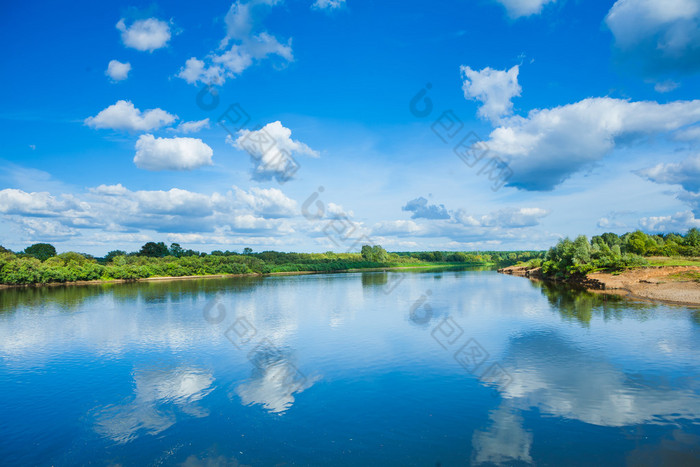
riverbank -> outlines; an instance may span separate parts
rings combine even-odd
[[[632,269],[617,273],[598,272],[589,274],[584,278],[567,281],[573,285],[582,286],[592,292],[599,293],[608,293],[623,296],[632,299],[657,301],[674,304],[700,306],[700,266],[652,266]],[[541,268],[530,268],[519,266],[498,269],[499,273],[528,278],[532,280],[549,280],[542,276]]]
[[[235,274],[221,274],[199,275],[177,276],[158,276],[126,280],[122,279],[56,282],[29,284],[0,284],[0,290],[16,288],[41,287],[71,286],[130,283],[164,281],[192,280],[197,279],[219,279],[241,277],[289,276],[296,275],[325,274],[364,272],[374,272],[404,270],[431,269],[446,269],[488,266],[491,264],[457,263],[436,263],[434,264],[420,264],[405,266],[393,266],[369,268],[356,268],[328,271],[299,271],[277,272],[263,274],[259,273]]]

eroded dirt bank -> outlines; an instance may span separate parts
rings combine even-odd
[[[700,276],[700,267],[690,266],[663,266],[661,267],[646,267],[626,271],[617,274],[605,273],[594,273],[587,275],[585,279],[581,279],[570,281],[576,285],[583,286],[594,292],[614,293],[636,299],[654,300],[677,304],[700,306],[700,284],[697,280]],[[512,266],[507,268],[499,269],[498,272],[538,280],[543,279],[540,268],[528,268]]]

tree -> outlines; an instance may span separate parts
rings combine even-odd
[[[169,250],[169,254],[174,257],[179,258],[183,256],[184,250],[178,243],[172,243]]]
[[[640,255],[644,255],[647,251],[648,247],[648,237],[643,231],[637,230],[626,238],[625,246],[627,251],[633,253]]]
[[[373,260],[375,262],[384,262],[388,259],[388,254],[384,248],[379,245],[376,245],[372,247]]]
[[[24,253],[43,261],[56,255],[56,250],[54,246],[50,244],[44,243],[38,243],[27,247],[24,251]]]
[[[373,259],[373,254],[372,247],[369,245],[363,245],[361,249],[361,254],[362,258],[366,261],[372,261]]]
[[[695,247],[700,246],[700,231],[696,228],[691,228],[687,233],[685,237],[685,241],[686,245],[693,247]]]
[[[120,250],[112,250],[105,255],[104,260],[105,262],[109,262],[113,261],[114,258],[118,256],[126,256],[126,251]]]
[[[139,255],[143,256],[152,257],[163,257],[167,256],[169,252],[167,247],[164,242],[159,242],[157,243],[153,242],[149,242],[144,245],[141,248]]]
[[[251,255],[253,252],[252,248],[248,247],[245,247],[242,254],[245,255]]]

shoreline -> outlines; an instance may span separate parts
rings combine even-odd
[[[156,276],[144,278],[132,279],[119,279],[103,280],[101,279],[86,281],[53,282],[29,284],[0,284],[0,290],[11,289],[68,286],[77,286],[132,283],[147,282],[170,281],[204,279],[218,279],[250,277],[284,276],[301,275],[324,274],[340,274],[345,273],[368,272],[421,269],[453,268],[472,267],[480,267],[484,265],[468,263],[456,263],[452,266],[443,264],[436,265],[394,266],[371,268],[359,268],[328,271],[296,271],[276,272],[264,274],[260,273],[232,274],[195,275],[183,276]]]
[[[561,283],[584,288],[588,291],[594,293],[621,296],[630,300],[658,302],[675,305],[700,307],[700,283],[692,280],[684,280],[671,276],[685,273],[700,274],[700,267],[694,266],[652,266],[636,268],[617,273],[599,272],[591,273],[582,278],[569,281],[559,281],[543,277],[540,268],[528,268],[521,266],[513,266],[499,269],[499,273],[523,277],[536,281],[540,280],[557,283]]]

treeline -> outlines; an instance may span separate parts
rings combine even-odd
[[[266,274],[280,272],[326,272],[383,267],[395,267],[426,264],[507,265],[542,257],[544,252],[529,251],[521,252],[408,252],[390,253],[380,246],[364,245],[360,253],[291,253],[272,251],[254,252],[248,247],[241,252],[217,250],[207,253],[184,249],[177,242],[168,246],[162,242],[148,242],[137,253],[114,249],[101,258],[74,252],[57,254],[54,246],[44,243],[32,245],[21,252],[15,253],[0,246],[0,284],[31,284],[99,280],[133,280],[151,277],[235,274]]]
[[[614,271],[648,264],[647,256],[680,256],[693,257],[700,256],[700,231],[694,227],[684,235],[676,233],[649,235],[641,231],[630,232],[620,236],[613,233],[605,233],[599,236],[593,236],[589,242],[586,236],[579,236],[573,241],[567,238],[561,240],[547,252],[542,262],[532,261],[528,265],[535,266],[541,265],[543,273],[547,276],[558,278],[583,275],[598,270]]]

